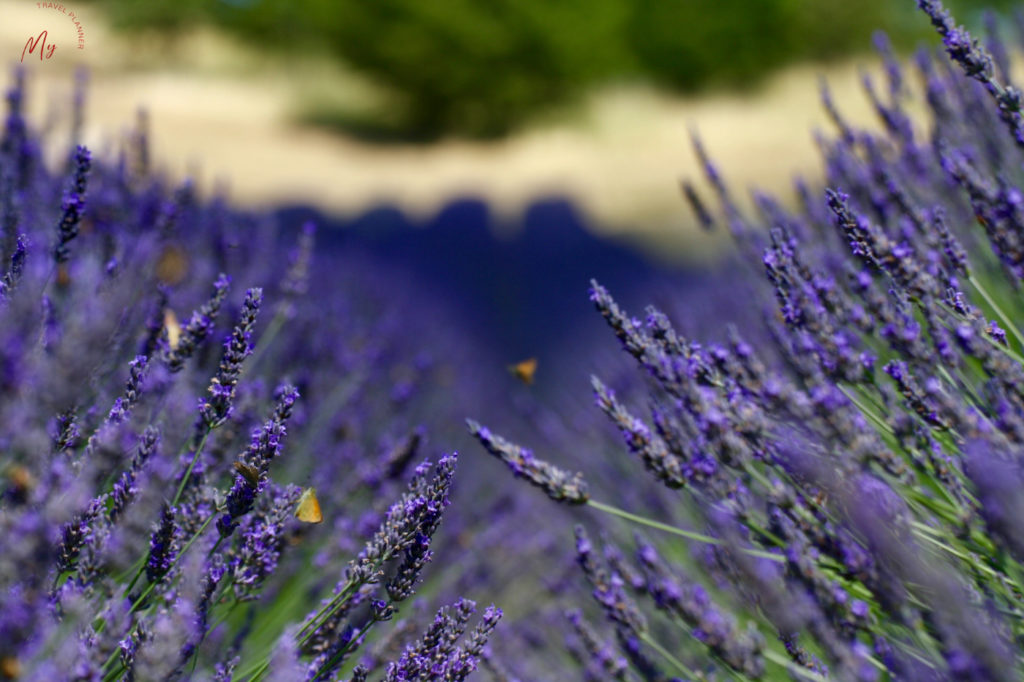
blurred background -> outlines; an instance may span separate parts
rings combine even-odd
[[[51,158],[60,159],[72,133],[110,159],[142,135],[149,137],[149,164],[176,183],[190,176],[204,196],[222,194],[237,205],[275,214],[289,230],[310,219],[321,225],[319,243],[365,254],[410,276],[412,285],[459,310],[472,343],[493,353],[497,367],[538,356],[536,392],[573,390],[584,399],[597,361],[579,348],[615,349],[586,296],[589,279],[596,277],[635,315],[651,302],[679,311],[675,321],[699,336],[761,312],[750,300],[725,301],[712,283],[732,266],[724,230],[703,231],[680,193],[680,179],[702,180],[688,137],[695,129],[739,197],[753,187],[790,199],[795,175],[818,176],[813,130],[829,125],[819,103],[819,79],[826,78],[845,117],[864,125],[875,125],[859,76],[877,69],[873,31],[884,28],[898,52],[908,57],[919,44],[936,45],[931,28],[912,0],[760,0],[755,11],[747,0],[374,0],[186,0],[164,1],[96,0],[61,3],[0,0],[0,52],[10,64],[20,62],[27,39],[46,29],[54,55],[28,54],[30,120],[50,129]],[[976,29],[993,22],[1008,38],[1019,39],[1022,24],[1007,0],[950,0],[958,20]],[[69,105],[85,71],[84,125],[76,128]],[[507,374],[497,392],[515,390],[516,378]]]
[[[348,221],[381,204],[396,207],[416,223],[430,220],[452,199],[481,198],[494,213],[497,233],[515,233],[533,200],[560,196],[573,204],[589,232],[620,237],[664,262],[703,262],[724,245],[723,238],[701,234],[678,192],[678,179],[698,175],[687,137],[696,128],[733,185],[786,192],[793,174],[816,172],[812,129],[825,123],[817,101],[818,77],[827,77],[845,114],[855,121],[871,120],[866,101],[859,91],[858,70],[873,65],[872,31],[882,27],[903,53],[933,36],[912,0],[762,0],[755,7],[744,0],[434,0],[304,0],[186,0],[142,2],[131,0],[73,0],[66,4],[0,0],[0,50],[8,62],[18,60],[27,37],[46,27],[58,49],[51,60],[26,59],[35,76],[33,107],[59,126],[60,103],[70,97],[73,65],[90,67],[85,140],[112,148],[145,107],[155,163],[177,177],[190,173],[207,189],[222,184],[236,202],[254,206],[307,205]],[[996,10],[1008,33],[1016,30],[1007,0],[955,0],[949,3],[959,20],[978,27],[984,6]],[[76,12],[84,31],[85,49],[77,48],[68,10]]]
[[[494,355],[496,366],[539,357],[535,395],[566,390],[587,399],[589,375],[600,363],[581,347],[614,351],[616,346],[586,297],[589,280],[597,277],[635,315],[651,302],[679,311],[674,320],[689,333],[703,335],[762,312],[751,300],[724,301],[715,278],[730,277],[729,240],[722,230],[703,231],[680,193],[680,179],[702,180],[688,137],[696,129],[738,197],[755,187],[789,200],[794,177],[819,175],[813,130],[829,125],[819,103],[819,80],[825,77],[844,116],[858,124],[875,125],[859,76],[879,68],[873,45],[875,29],[884,29],[901,55],[937,41],[913,0],[760,0],[755,11],[747,0],[315,0],[35,1],[0,0],[0,52],[8,63],[19,63],[28,38],[46,29],[54,55],[28,54],[30,120],[47,129],[55,162],[74,133],[100,154],[112,159],[142,134],[149,138],[149,164],[175,183],[192,177],[202,195],[224,194],[236,205],[275,214],[289,230],[310,219],[320,224],[319,243],[364,254],[407,275],[413,287],[459,310],[470,342]],[[958,20],[980,30],[987,20],[1014,41],[1024,34],[1008,0],[950,0]],[[84,126],[75,126],[69,105],[85,71]],[[498,392],[521,390],[515,377],[500,370]]]

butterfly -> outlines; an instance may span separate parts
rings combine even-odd
[[[6,492],[19,502],[22,503],[27,500],[28,495],[35,486],[36,482],[30,471],[26,468],[20,465],[16,465],[7,471],[6,475],[10,484]],[[0,486],[0,495],[4,489]]]
[[[6,656],[0,659],[0,674],[6,679],[16,679],[21,673],[21,665],[18,659],[12,656]]]
[[[35,481],[30,471],[25,467],[16,465],[9,470],[8,475],[10,481],[16,488],[27,491],[34,487]]]
[[[258,487],[259,483],[260,472],[256,467],[241,461],[237,461],[233,464],[235,469],[253,488]]]
[[[165,308],[164,313],[164,327],[167,332],[169,345],[172,350],[176,350],[180,341],[182,329],[174,312],[169,308]]]
[[[57,269],[56,278],[56,282],[59,287],[64,288],[70,284],[71,280],[69,269],[66,263],[59,263]]]
[[[323,521],[323,517],[319,503],[316,496],[315,488],[310,488],[304,489],[299,499],[295,514],[298,519],[303,522],[313,524],[319,523]]]
[[[508,366],[509,371],[522,381],[525,385],[532,385],[538,362],[536,357],[532,357],[518,363]]]
[[[175,285],[183,281],[188,273],[188,259],[183,249],[176,245],[171,244],[166,246],[159,256],[155,265],[157,279],[166,284]]]

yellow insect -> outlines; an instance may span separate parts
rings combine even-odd
[[[259,471],[256,467],[241,461],[237,461],[233,463],[235,469],[252,487],[258,487],[259,483]]]
[[[169,308],[165,308],[164,313],[164,328],[167,330],[168,340],[171,350],[176,350],[180,340],[182,330],[174,311]]]
[[[313,524],[322,523],[323,517],[319,503],[316,496],[315,488],[311,488],[304,489],[299,499],[295,514],[298,519],[303,522]]]
[[[512,373],[526,385],[532,385],[538,362],[536,357],[532,357],[517,363],[509,366],[508,369]]]

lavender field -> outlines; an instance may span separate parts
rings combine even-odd
[[[656,265],[629,245],[595,237],[570,199],[535,198],[513,237],[504,236],[486,200],[454,199],[427,224],[387,205],[345,221],[301,204],[254,212],[160,173],[145,126],[120,150],[82,146],[84,80],[69,105],[72,143],[54,164],[47,161],[53,130],[25,114],[31,79],[13,70],[0,146],[0,680],[375,680],[613,680],[640,682],[679,680],[1017,680],[1024,676],[1024,394],[1024,93],[1013,85],[1019,34],[996,22],[972,36],[935,0],[916,0],[942,42],[905,60],[877,33],[882,72],[865,72],[863,87],[878,124],[855,126],[823,84],[822,105],[833,125],[815,134],[824,173],[799,179],[783,198],[734,186],[695,130],[689,141],[704,176],[684,179],[680,201],[708,235],[729,235],[732,253],[704,268]]]

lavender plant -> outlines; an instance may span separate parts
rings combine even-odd
[[[458,456],[428,449],[426,418],[436,423],[466,395],[465,381],[440,382],[453,368],[434,356],[452,340],[434,331],[444,308],[411,302],[400,279],[336,255],[314,259],[315,229],[309,224],[298,235],[284,234],[264,218],[231,209],[223,198],[202,199],[189,182],[175,189],[149,167],[145,130],[114,160],[78,145],[65,168],[52,173],[43,161],[44,143],[23,115],[25,78],[17,71],[0,144],[0,425],[0,680],[216,679],[220,680],[465,679],[474,669],[502,612],[490,606],[474,625],[474,602],[432,585],[423,604],[415,605],[437,553],[456,562],[467,553],[443,536]],[[297,512],[314,490],[323,522]],[[427,602],[447,603],[432,625]],[[321,300],[305,295],[311,287],[335,293]],[[455,532],[473,533],[472,523],[455,521]]]
[[[880,37],[885,85],[863,78],[881,131],[855,129],[825,91],[822,98],[838,132],[818,137],[827,170],[824,184],[797,182],[798,209],[755,191],[753,213],[744,212],[696,137],[694,143],[716,203],[688,181],[682,189],[704,227],[726,226],[742,253],[722,295],[762,303],[767,313],[760,328],[742,319],[715,341],[700,344],[682,331],[693,309],[652,309],[636,320],[596,281],[590,298],[641,372],[630,379],[608,369],[591,383],[597,410],[562,400],[556,413],[516,397],[485,395],[467,343],[437,300],[420,301],[400,275],[317,246],[314,226],[285,235],[264,217],[237,212],[220,196],[205,200],[188,181],[175,188],[152,169],[144,126],[116,159],[78,146],[81,111],[72,112],[74,148],[58,172],[43,164],[43,143],[23,115],[24,78],[15,73],[0,148],[0,679],[463,680],[481,667],[495,680],[536,679],[1016,679],[1022,672],[1024,539],[1018,527],[1024,439],[1024,339],[1017,296],[1024,272],[1021,113],[1008,47],[992,21],[982,47],[935,2],[919,0],[951,59],[922,49],[909,72]],[[455,456],[430,445],[470,405],[503,421],[500,430],[469,422],[470,433],[521,477],[563,506],[551,511],[475,476],[472,504],[460,515]],[[550,462],[498,434],[526,429],[564,459]],[[608,429],[620,435],[629,457],[606,457]],[[911,113],[916,95],[930,112],[926,130]],[[506,606],[475,611],[480,595]],[[296,514],[315,500],[319,514]]]
[[[748,264],[737,266],[736,291],[750,296],[741,273],[763,271],[764,338],[746,338],[734,329],[722,340],[703,344],[680,335],[666,314],[651,308],[644,319],[633,318],[595,281],[590,297],[626,351],[643,369],[647,388],[642,397],[620,395],[595,377],[595,400],[648,478],[621,477],[639,510],[615,503],[628,495],[612,486],[599,486],[472,421],[468,425],[485,449],[555,501],[597,511],[589,521],[603,529],[600,542],[582,525],[576,529],[576,559],[593,601],[575,603],[562,624],[569,655],[562,678],[604,679],[1013,680],[1024,674],[1024,557],[1018,517],[1024,449],[1024,336],[1019,295],[1024,272],[1022,97],[1012,81],[1010,50],[992,21],[983,45],[955,23],[937,0],[917,0],[941,37],[946,56],[922,48],[913,62],[917,85],[880,36],[885,86],[864,75],[865,90],[882,124],[879,131],[857,129],[846,121],[826,89],[822,95],[837,132],[816,137],[827,169],[823,188],[798,181],[796,210],[755,191],[752,212],[745,212],[696,137],[693,142],[720,209],[717,219],[691,182],[683,188],[702,225],[725,224]],[[923,98],[928,115],[926,128],[911,113],[914,97]],[[565,461],[597,468],[592,458],[567,456]]]

